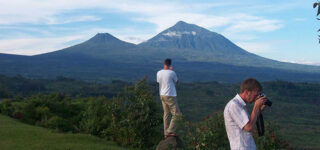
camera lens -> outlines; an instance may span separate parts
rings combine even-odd
[[[264,104],[265,105],[269,106],[270,108],[272,106],[272,102],[268,99],[267,99]]]
[[[270,108],[272,106],[272,102],[267,98],[264,104],[265,105],[269,106]],[[263,93],[262,93],[261,92],[260,97],[263,97],[267,95]]]

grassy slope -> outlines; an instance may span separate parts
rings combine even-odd
[[[0,115],[0,140],[1,150],[62,150],[124,150],[125,148],[118,147],[114,143],[108,142],[106,140],[98,138],[93,136],[82,134],[75,134],[67,133],[69,134],[59,133],[54,133],[51,131],[46,129],[25,124],[5,116]]]

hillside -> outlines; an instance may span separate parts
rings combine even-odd
[[[6,116],[0,115],[0,140],[1,150],[62,150],[67,150],[65,149],[72,150],[124,150],[125,148],[118,147],[113,143],[107,141],[93,136],[81,134],[61,133],[56,133],[47,129],[46,129],[25,124],[10,118]]]
[[[319,107],[320,103],[320,84],[302,83],[297,83],[281,81],[273,81],[271,82],[262,82],[264,93],[268,95],[269,99],[273,102],[271,109],[267,109],[264,113],[265,120],[277,124],[283,135],[284,139],[288,140],[291,146],[295,148],[306,149],[320,149],[319,125],[320,123],[319,117],[320,111]],[[4,98],[14,98],[16,94],[26,99],[33,95],[55,93],[63,93],[76,98],[93,96],[95,97],[104,96],[110,99],[125,91],[125,87],[132,85],[132,83],[114,80],[112,83],[108,84],[89,83],[61,77],[54,80],[44,80],[36,79],[32,80],[19,77],[14,78],[10,77],[0,76],[0,100]],[[214,82],[198,82],[188,83],[180,82],[177,87],[179,105],[184,115],[192,122],[198,122],[207,116],[217,112],[222,112],[225,105],[239,90],[239,83],[234,84],[230,84]],[[158,94],[158,84],[154,82],[149,83],[153,94],[160,107],[161,105]]]

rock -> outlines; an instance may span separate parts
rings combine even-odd
[[[183,148],[183,144],[179,137],[169,137],[164,140],[160,141],[156,148],[156,150],[182,150]]]

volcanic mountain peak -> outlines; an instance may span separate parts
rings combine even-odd
[[[100,43],[114,41],[122,41],[112,35],[108,33],[97,33],[96,35],[87,41],[87,42]]]
[[[173,26],[165,30],[149,40],[139,45],[151,47],[165,48],[186,49],[191,50],[202,51],[213,52],[217,54],[235,53],[239,54],[243,54],[248,53],[237,46],[223,36],[217,33],[208,30],[199,26],[180,21]]]
[[[206,29],[193,24],[189,24],[185,22],[181,21],[179,21],[173,26],[165,30],[159,34],[158,35],[158,36],[162,36],[174,38],[181,38],[183,36],[200,36],[208,34],[212,34],[212,32]]]

